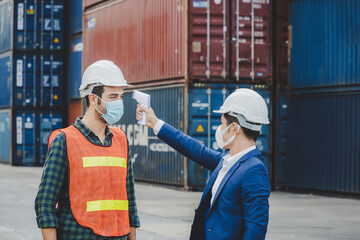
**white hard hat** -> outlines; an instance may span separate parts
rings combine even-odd
[[[104,60],[100,60],[90,65],[85,71],[82,78],[82,83],[79,89],[81,97],[84,97],[90,94],[95,86],[105,86],[124,87],[128,87],[133,86],[128,84],[118,66],[115,65],[112,61]]]
[[[216,113],[227,113],[231,116],[237,117],[241,126],[249,129],[255,131],[260,131],[261,127],[261,124],[269,124],[268,113],[267,105],[262,97],[258,93],[250,89],[242,88],[237,90],[228,96],[219,110],[213,111]]]

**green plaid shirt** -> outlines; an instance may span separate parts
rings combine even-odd
[[[81,226],[74,218],[70,208],[69,198],[68,173],[68,166],[65,137],[63,133],[59,133],[54,139],[50,146],[49,150],[47,154],[40,185],[37,196],[35,200],[36,219],[39,228],[57,228],[58,240],[75,240],[79,239],[83,240],[102,239],[123,240],[127,239],[127,236],[121,237],[106,238],[95,234],[92,229]],[[129,156],[126,184],[129,207],[129,218],[131,227],[139,227],[140,225],[135,198],[134,183],[132,164]],[[101,141],[89,128],[82,123],[79,117],[74,125],[91,143],[102,145]],[[112,136],[113,136],[110,130],[107,126],[105,132],[106,135],[104,145],[107,146],[111,144]],[[55,206],[58,201],[60,207],[56,208]]]

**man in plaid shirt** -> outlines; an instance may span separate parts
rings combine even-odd
[[[40,184],[35,202],[35,207],[38,227],[41,228],[44,240],[61,239],[67,240],[80,239],[85,240],[89,239],[136,240],[136,228],[140,226],[135,197],[133,172],[130,157],[126,158],[127,163],[126,176],[126,189],[124,193],[127,197],[128,205],[125,207],[128,213],[129,223],[123,224],[131,227],[125,235],[117,236],[103,236],[95,233],[93,228],[79,224],[72,208],[71,191],[69,196],[70,162],[68,150],[70,146],[66,145],[67,136],[64,132],[60,132],[53,139],[48,151]],[[81,96],[85,97],[88,108],[83,118],[78,118],[73,126],[85,137],[87,141],[97,146],[104,147],[111,147],[114,136],[107,124],[113,124],[120,120],[123,113],[123,105],[122,100],[124,92],[123,88],[129,86],[123,76],[119,68],[113,62],[102,60],[93,64],[85,71],[80,89]],[[87,179],[81,179],[81,183],[87,181]],[[110,179],[108,185],[113,185]],[[115,167],[110,162],[110,167]]]

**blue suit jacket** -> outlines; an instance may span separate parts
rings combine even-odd
[[[263,162],[259,159],[260,153],[258,149],[251,151],[237,161],[225,176],[220,185],[212,205],[210,207],[211,189],[222,166],[222,158],[224,154],[218,152],[210,149],[201,144],[197,141],[165,123],[159,132],[158,137],[185,156],[213,172],[206,186],[202,196],[201,201],[196,211],[192,227],[190,240],[229,240],[237,239],[256,240],[265,239],[267,228],[269,213],[268,198],[270,194],[270,187],[268,174]]]

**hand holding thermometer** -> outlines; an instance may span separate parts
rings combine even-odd
[[[136,90],[134,90],[133,93],[132,98],[136,100],[140,105],[141,108],[143,106],[149,109],[150,107],[150,95],[146,94]],[[145,112],[142,112],[142,117],[138,122],[138,124],[145,125],[146,125],[146,116]]]

